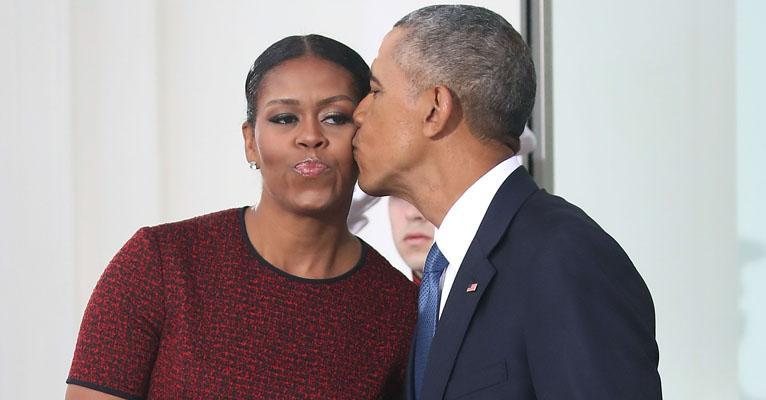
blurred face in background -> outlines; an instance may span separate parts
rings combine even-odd
[[[389,214],[392,233],[396,248],[401,256],[416,276],[420,278],[422,276],[425,259],[432,244],[435,229],[434,225],[425,219],[418,209],[406,201],[396,197],[389,197]]]

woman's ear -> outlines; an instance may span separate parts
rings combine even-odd
[[[455,100],[452,92],[445,86],[441,85],[437,85],[425,91],[423,100],[427,108],[427,115],[424,122],[425,132],[426,137],[435,137],[450,129],[454,125],[449,122],[456,117]]]
[[[241,127],[244,141],[244,146],[246,158],[248,162],[252,164],[254,162],[257,167],[261,165],[257,143],[255,139],[255,135],[254,124],[249,121],[243,122]]]

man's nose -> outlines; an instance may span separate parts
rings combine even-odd
[[[353,114],[353,118],[354,122],[358,127],[362,125],[366,114],[366,108],[368,107],[370,94],[368,94],[362,99],[355,110]]]

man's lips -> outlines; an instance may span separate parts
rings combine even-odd
[[[300,175],[308,177],[314,177],[320,175],[330,168],[324,163],[316,158],[309,158],[298,163],[294,166],[294,170]]]

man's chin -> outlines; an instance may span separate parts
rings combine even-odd
[[[390,193],[385,189],[383,185],[373,179],[367,174],[360,171],[358,179],[358,184],[361,189],[367,194],[371,196],[381,197],[390,195]]]

